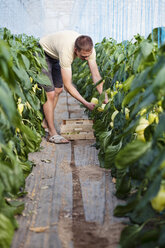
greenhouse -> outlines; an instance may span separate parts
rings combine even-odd
[[[165,248],[165,243],[165,14],[165,0],[29,0],[0,0],[0,194],[0,248]]]

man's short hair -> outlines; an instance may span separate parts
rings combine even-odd
[[[75,48],[79,51],[83,50],[88,52],[92,50],[93,46],[93,42],[91,38],[90,37],[85,35],[82,35],[78,37],[75,42]]]

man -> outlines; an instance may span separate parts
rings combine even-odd
[[[49,140],[50,142],[59,143],[66,143],[70,142],[63,137],[57,134],[54,123],[54,110],[56,106],[59,96],[63,89],[63,83],[66,90],[75,98],[80,102],[85,105],[88,109],[93,110],[95,106],[93,103],[88,102],[83,98],[72,84],[72,72],[71,65],[74,59],[78,57],[83,60],[87,60],[92,76],[93,82],[96,83],[101,79],[96,62],[96,56],[92,40],[89,36],[83,36],[76,32],[67,30],[69,31],[61,31],[54,34],[48,35],[42,38],[41,38],[39,42],[45,53],[46,60],[48,65],[48,72],[44,71],[49,77],[52,83],[52,86],[43,86],[46,92],[47,100],[43,106],[45,118],[43,122],[43,127],[48,128],[50,137]],[[103,82],[97,86],[97,90],[101,95],[103,88]],[[106,103],[109,100],[105,100]]]

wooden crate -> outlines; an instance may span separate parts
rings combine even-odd
[[[61,135],[66,138],[70,140],[87,139],[95,139],[93,132],[92,125],[93,127],[93,122],[92,120],[84,119],[69,119],[67,120],[63,120],[63,124],[62,122],[60,129],[61,127]]]

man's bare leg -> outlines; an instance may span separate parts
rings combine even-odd
[[[51,137],[58,134],[55,128],[54,121],[54,110],[58,101],[59,96],[62,91],[62,88],[58,88],[54,90],[56,91],[49,92],[45,93],[47,94],[47,101],[43,106],[43,107],[45,118],[43,122],[48,126],[50,137]],[[69,141],[64,138],[60,140],[62,143],[66,143]]]
[[[63,88],[55,88],[54,97],[54,110],[56,106],[59,98],[60,93],[63,91]],[[45,118],[44,119],[42,123],[42,125],[44,129],[48,128],[48,124]],[[49,97],[48,95],[47,97]],[[43,107],[44,109],[44,106]]]
[[[44,118],[42,122],[42,126],[44,129],[48,128],[48,125],[46,119]]]
[[[44,122],[43,120],[43,125],[46,124],[48,125],[49,131],[50,136],[52,136],[56,134],[57,134],[57,132],[54,125],[54,103],[55,95],[55,91],[50,91],[52,92],[46,92],[47,100],[43,106],[43,107],[45,118]]]
[[[54,105],[54,110],[56,106],[59,98],[59,95],[62,93],[63,89],[64,88],[55,88],[55,92]]]

